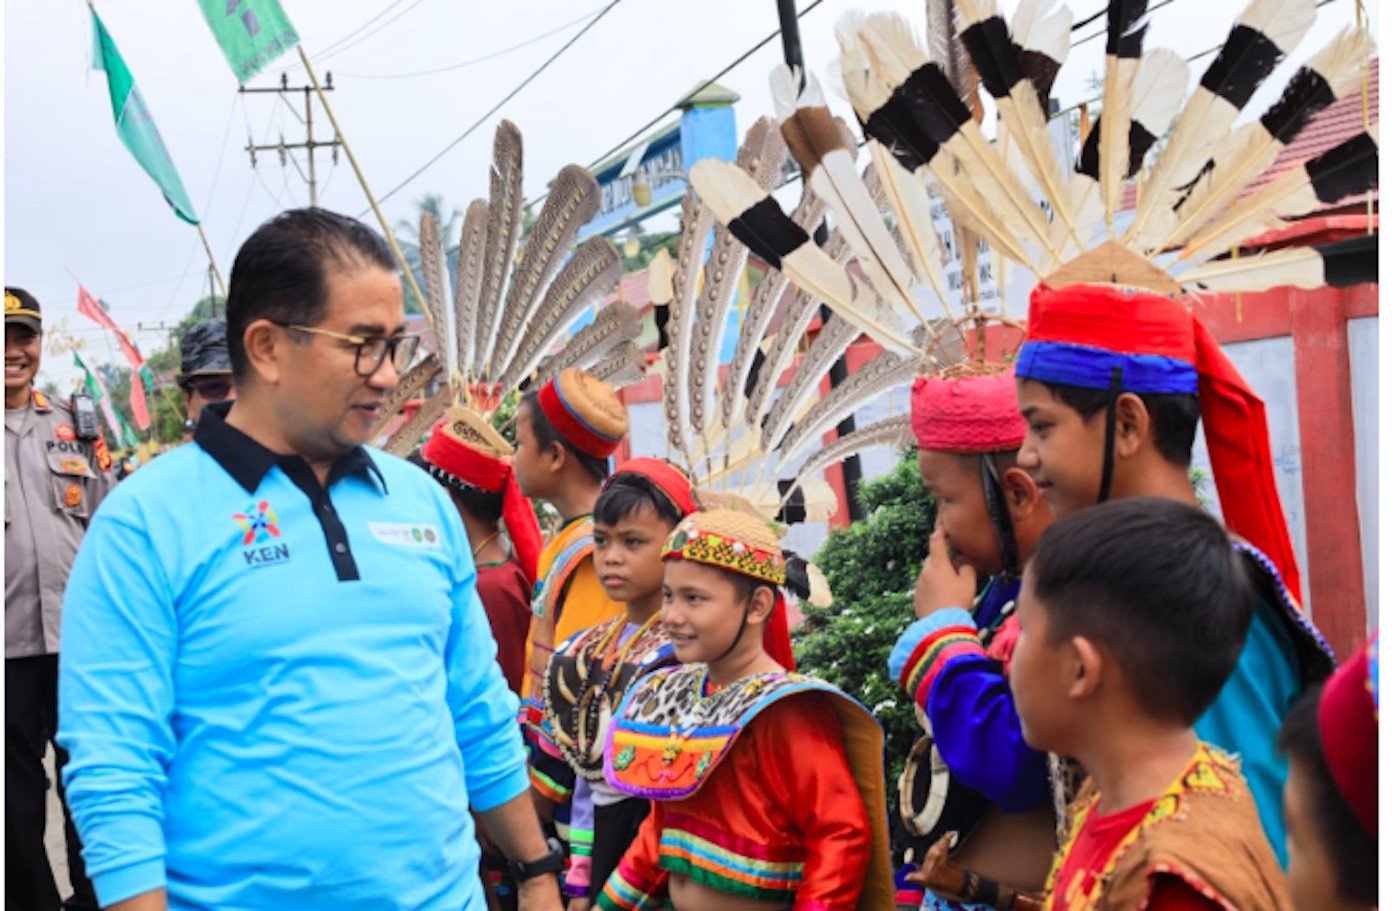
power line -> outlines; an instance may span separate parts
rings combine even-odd
[[[405,73],[389,74],[364,74],[339,71],[342,77],[365,79],[400,79],[447,73],[498,58],[536,43],[574,26],[582,22],[599,12],[601,8],[597,8],[575,19],[511,46],[480,56],[442,67]]]
[[[322,53],[317,62],[322,63],[340,54],[357,46],[385,29],[421,5],[424,0],[414,0],[410,5],[374,29],[355,39],[331,51]]]
[[[393,0],[389,5],[357,27],[312,55],[313,59],[317,59],[328,53],[360,33],[406,0]]]
[[[612,0],[609,4],[600,11],[586,24],[538,67],[489,110],[444,148],[406,178],[378,199],[381,204],[400,191],[473,133],[533,81],[604,18],[613,9],[623,0]],[[372,210],[367,208],[359,213],[358,217],[362,218]]]

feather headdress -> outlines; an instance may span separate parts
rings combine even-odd
[[[578,231],[597,213],[601,195],[593,175],[576,165],[565,166],[556,176],[534,225],[522,242],[520,236],[523,219],[523,144],[518,128],[502,120],[495,137],[488,199],[471,202],[462,228],[454,287],[449,278],[447,249],[435,216],[425,212],[420,225],[420,251],[428,306],[438,353],[408,371],[383,411],[385,426],[408,400],[440,386],[394,434],[384,448],[399,455],[407,453],[454,402],[487,413],[534,375],[536,384],[569,367],[597,367],[613,381],[636,379],[646,364],[632,342],[642,331],[637,309],[618,300],[599,310],[594,320],[555,352],[560,340],[578,320],[617,288],[622,272],[621,260],[609,241],[597,236],[575,246]]]

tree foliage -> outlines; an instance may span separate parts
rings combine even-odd
[[[799,669],[834,684],[869,708],[885,728],[887,787],[891,807],[895,806],[897,777],[919,731],[911,702],[888,677],[887,659],[894,642],[913,620],[912,590],[925,556],[936,516],[936,505],[923,488],[913,449],[904,455],[891,473],[861,483],[858,497],[867,514],[848,528],[833,531],[813,559],[826,576],[833,595],[833,607],[826,609],[805,606],[807,622],[794,647]]]

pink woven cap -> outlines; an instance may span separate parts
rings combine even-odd
[[[976,454],[997,452],[1020,448],[1027,430],[1017,405],[1014,375],[1008,370],[990,375],[967,375],[951,378],[934,376],[916,378],[912,388],[912,426],[919,448],[926,450]]]

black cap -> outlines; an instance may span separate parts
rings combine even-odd
[[[194,376],[233,373],[227,345],[227,322],[221,319],[208,319],[193,325],[180,340],[180,370],[176,378],[179,384]]]
[[[42,332],[42,320],[40,304],[31,294],[21,288],[5,286],[5,324],[18,323],[27,326],[37,333]]]

